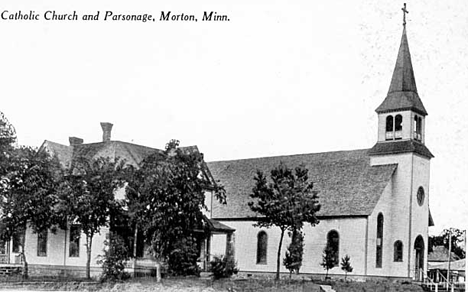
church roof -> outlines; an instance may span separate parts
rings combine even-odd
[[[421,100],[418,95],[411,58],[406,32],[406,27],[404,27],[399,50],[389,90],[385,99],[382,103],[376,110],[377,113],[381,113],[405,110],[412,110],[422,115],[428,115]]]
[[[369,155],[383,155],[404,153],[413,152],[428,158],[433,158],[433,155],[425,145],[417,141],[413,140],[400,140],[402,141],[380,142],[376,143],[369,151]]]
[[[363,150],[342,151],[258,158],[226,161],[208,162],[207,164],[215,180],[226,188],[227,204],[222,206],[213,200],[212,218],[216,219],[247,218],[256,216],[248,206],[248,202],[252,200],[249,195],[254,185],[254,178],[257,168],[269,176],[271,170],[282,162],[291,168],[303,164],[309,171],[309,178],[314,184],[314,189],[319,191],[319,201],[321,205],[321,209],[318,215],[322,217],[349,216],[367,216],[372,212],[384,189],[388,184],[397,166],[396,164],[376,166],[370,166],[370,160],[367,149]]]

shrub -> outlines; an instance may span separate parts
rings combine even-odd
[[[346,282],[347,273],[353,271],[353,267],[352,267],[350,262],[350,258],[347,254],[345,257],[341,259],[341,268],[344,272],[345,270],[345,280]]]
[[[211,266],[211,272],[212,272],[215,279],[226,278],[232,276],[233,274],[237,274],[238,271],[236,263],[232,257],[221,256],[219,257],[215,256],[213,260],[210,262]]]
[[[285,257],[283,261],[284,266],[290,271],[290,277],[293,272],[298,274],[300,269],[302,265],[304,243],[303,242],[303,235],[301,231],[296,230],[290,234],[292,238],[291,244],[288,246]]]
[[[183,276],[192,275],[199,275],[200,270],[197,264],[198,254],[198,247],[196,243],[195,239],[189,236],[185,238],[180,239],[174,246],[168,257],[167,263],[168,265],[168,272],[173,275],[179,275]]]
[[[97,263],[102,266],[103,272],[101,278],[103,280],[124,280],[129,278],[130,276],[125,270],[125,265],[128,258],[128,250],[126,246],[124,241],[121,236],[115,234],[111,234],[109,242],[107,239],[104,243],[106,247],[104,250],[104,255],[99,256]]]

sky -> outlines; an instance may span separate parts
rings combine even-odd
[[[0,20],[0,31],[3,39],[0,48],[0,109],[16,128],[19,144],[39,147],[45,139],[68,145],[68,136],[82,137],[86,143],[102,141],[100,122],[113,122],[112,139],[134,143],[162,149],[170,139],[179,139],[182,145],[197,145],[207,161],[228,160],[256,157],[370,148],[377,141],[377,107],[386,97],[402,34],[403,2],[362,0],[352,1],[224,1],[116,1],[9,1],[0,3],[0,11],[29,13],[33,11],[41,16],[38,21]],[[443,1],[407,0],[407,34],[419,94],[429,114],[426,119],[426,145],[436,157],[431,160],[430,207],[436,226],[430,230],[435,234],[448,227],[464,228],[467,221],[468,121],[464,116],[468,107],[468,2],[463,0]],[[42,16],[48,10],[58,13],[101,14],[97,21],[45,21]],[[103,21],[105,10],[117,14],[153,14],[157,22]],[[160,22],[161,11],[196,16],[197,22]],[[204,10],[227,16],[229,21],[201,22]]]

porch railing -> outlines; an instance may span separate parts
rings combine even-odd
[[[0,264],[9,264],[9,255],[7,254],[0,254]]]

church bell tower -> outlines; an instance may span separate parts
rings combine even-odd
[[[434,157],[425,145],[425,119],[428,114],[418,94],[408,43],[406,29],[406,22],[404,19],[401,41],[396,62],[387,96],[376,110],[378,117],[378,138],[377,143],[370,151],[370,155],[380,155],[413,152],[417,153],[430,159]]]
[[[387,254],[387,272],[419,280],[424,274],[427,269],[428,226],[432,224],[429,209],[429,190],[430,160],[434,157],[425,144],[426,138],[425,120],[428,114],[419,96],[416,84],[407,37],[405,16],[408,12],[405,5],[403,9],[403,30],[399,49],[388,92],[384,100],[376,109],[378,116],[378,136],[377,143],[369,150],[370,162],[372,166],[381,165],[396,164],[397,168],[388,187],[391,189],[391,194],[388,198],[388,206],[383,215],[387,218],[384,222],[384,229],[387,233],[383,234],[384,261]],[[404,250],[402,258],[400,262],[391,261],[392,248],[397,241],[401,242]],[[379,272],[377,268],[375,273]]]

